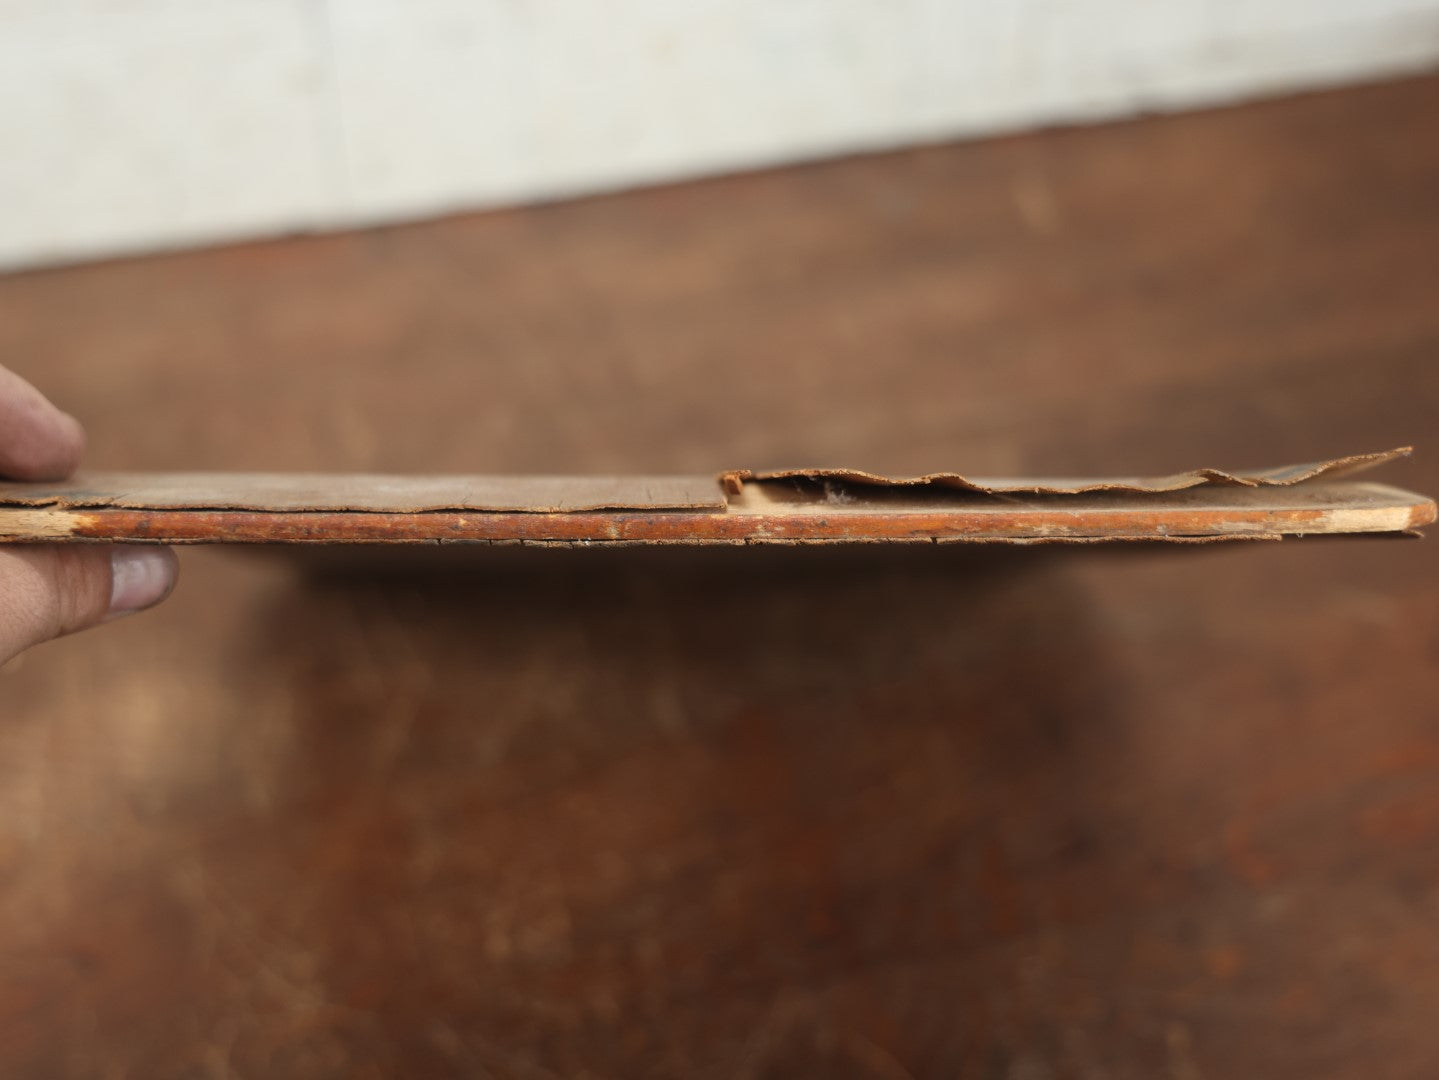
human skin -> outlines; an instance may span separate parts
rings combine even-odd
[[[0,666],[36,644],[147,609],[166,599],[179,576],[176,555],[166,548],[116,545],[0,545]],[[85,449],[85,436],[80,423],[51,404],[39,391],[17,375],[0,366],[0,477],[23,481],[52,481],[66,478],[77,468]]]

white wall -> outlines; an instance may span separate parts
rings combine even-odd
[[[1439,62],[1439,0],[445,0],[0,0],[0,266],[19,266],[294,230],[397,219],[1048,122],[1122,115],[1424,68]]]

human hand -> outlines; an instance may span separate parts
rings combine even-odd
[[[175,553],[160,547],[94,545],[0,546],[0,666],[33,645],[151,607],[169,595],[179,574]],[[50,404],[37,390],[18,376],[0,366],[0,476],[16,480],[39,481],[64,479],[76,469],[83,452],[86,439],[79,423]]]

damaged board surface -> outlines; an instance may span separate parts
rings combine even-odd
[[[971,479],[952,472],[899,479],[853,469],[733,470],[714,476],[388,476],[352,474],[94,473],[57,484],[0,483],[0,543],[70,542],[237,543],[386,543],[667,544],[1184,541],[1189,542],[1328,534],[1409,533],[1435,520],[1432,499],[1353,476],[1409,452],[1402,449],[1279,468],[1235,472],[1212,469],[1155,477]]]

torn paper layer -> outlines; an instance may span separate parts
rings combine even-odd
[[[1413,448],[1403,447],[1386,451],[1354,455],[1321,462],[1236,472],[1207,468],[1159,477],[1009,479],[968,478],[957,473],[942,472],[907,478],[890,477],[859,470],[839,468],[801,468],[761,471],[737,470],[721,474],[721,481],[727,491],[738,492],[746,481],[820,480],[884,488],[936,487],[986,493],[1078,494],[1100,491],[1147,493],[1170,492],[1210,484],[1243,486],[1285,486],[1326,477],[1338,478],[1409,455]]]

